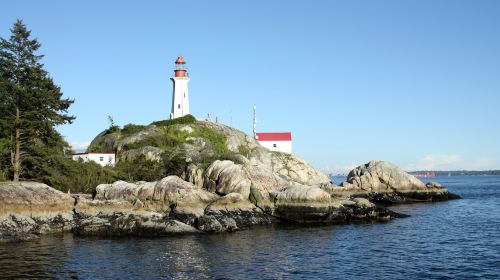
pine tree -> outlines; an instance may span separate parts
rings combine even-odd
[[[33,147],[44,145],[48,146],[60,135],[55,131],[54,126],[72,122],[76,118],[67,114],[68,109],[74,101],[69,99],[62,98],[61,88],[55,84],[41,62],[43,55],[37,54],[40,44],[36,38],[32,39],[30,32],[21,20],[17,20],[11,29],[11,35],[9,39],[0,38],[0,138],[9,142],[10,160],[13,181],[18,181],[22,174],[22,168],[23,158],[33,153]]]

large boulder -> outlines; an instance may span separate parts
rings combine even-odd
[[[221,161],[217,160],[209,166],[205,174],[204,187],[209,191],[223,195],[231,193],[239,193],[246,199],[248,199],[250,193],[251,183],[242,165],[240,165],[228,160]]]
[[[205,210],[205,215],[199,219],[198,224],[199,229],[208,232],[215,232],[232,231],[244,229],[257,225],[270,224],[277,221],[274,217],[265,213],[245,198],[239,193],[230,193],[219,199],[208,206]]]
[[[388,162],[382,161],[370,161],[369,163],[360,166],[354,169],[348,174],[347,183],[342,186],[350,187],[366,191],[375,192],[408,191],[415,190],[425,190],[425,184],[415,177],[405,172],[398,167]]]
[[[350,196],[365,197],[376,203],[383,204],[394,204],[406,202],[416,202],[437,201],[460,198],[459,196],[448,192],[448,190],[439,185],[433,184],[426,185],[423,182],[394,165],[388,162],[382,161],[371,161],[368,163],[358,167],[351,171],[348,176],[346,182],[342,183],[340,188],[330,189],[330,192],[348,192]]]
[[[252,183],[250,190],[250,199],[254,204],[268,213],[272,214],[274,211],[274,201],[278,193],[282,190],[290,185],[290,182],[281,176],[273,172],[269,169],[262,166],[249,164],[244,166]]]
[[[5,241],[26,240],[38,237],[41,234],[70,231],[73,225],[73,215],[72,211],[75,200],[69,195],[61,192],[41,183],[29,182],[8,182],[0,184],[0,242]]]
[[[298,203],[303,203],[307,204],[318,203],[327,203],[332,201],[331,196],[326,192],[320,188],[313,186],[295,185],[291,185],[278,193],[275,200],[275,204]]]
[[[96,194],[95,199],[104,200],[121,200],[134,201],[138,199],[142,200],[151,199],[153,195],[156,182],[145,182],[131,183],[123,181],[117,181],[111,184],[101,184],[96,187]]]
[[[227,160],[225,161],[216,161],[210,165],[205,174],[205,178],[204,187],[209,191],[223,195],[231,193],[239,193],[246,199],[248,199],[258,207],[269,213],[274,212],[274,199],[278,192],[284,188],[290,185],[289,181],[275,173],[269,168],[248,163],[244,164],[237,164],[232,161]]]
[[[204,177],[203,170],[196,165],[194,164],[189,164],[186,168],[181,177],[184,180],[191,183],[199,188],[202,188],[204,183]]]
[[[275,173],[288,179],[289,181],[304,185],[315,186],[325,185],[330,184],[330,179],[323,173],[317,170],[311,166],[301,158],[297,156],[289,154],[276,152],[270,153],[271,157],[271,170]]]
[[[181,208],[205,208],[208,204],[213,202],[219,198],[219,196],[210,192],[198,188],[194,185],[188,182],[187,182],[176,176],[170,176],[165,178],[164,178],[156,183],[152,200],[157,201],[164,202],[178,209]]]
[[[322,223],[343,222],[347,221],[347,217],[343,211],[344,210],[341,204],[337,201],[332,199],[328,193],[316,186],[291,185],[278,193],[275,199],[275,210],[274,215],[282,219],[300,223]]]

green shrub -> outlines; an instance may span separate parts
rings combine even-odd
[[[129,136],[139,132],[145,129],[147,127],[143,125],[128,124],[126,125],[125,125],[121,131],[122,135],[125,136]]]
[[[119,132],[120,130],[119,126],[115,125],[110,126],[107,130],[106,128],[105,135],[110,134],[115,132]]]
[[[196,118],[194,116],[190,115],[187,115],[182,117],[171,120],[167,120],[157,121],[153,122],[152,124],[158,127],[171,126],[171,125],[180,124],[191,124],[195,122],[196,122]]]
[[[116,179],[115,172],[109,167],[102,167],[98,164],[94,162],[88,162],[76,161],[59,154],[39,154],[34,157],[26,157],[24,165],[23,174],[24,178],[37,181],[42,182],[54,188],[65,192],[70,191],[73,193],[92,193],[97,185],[104,183],[113,183]]]
[[[111,151],[110,150],[110,149],[102,145],[92,145],[87,148],[87,152],[113,152]]]
[[[180,154],[176,153],[170,153],[172,154],[164,153],[161,160],[162,164],[164,177],[172,175],[181,176],[184,171],[185,171],[186,167],[186,161],[185,157]]]
[[[41,181],[55,188],[65,192],[69,190],[73,193],[93,193],[99,184],[110,183],[116,181],[116,174],[111,167],[103,167],[94,162],[81,162],[69,160],[64,165],[61,171],[50,174],[50,176],[45,176],[41,178]]]
[[[158,181],[165,177],[172,175],[181,176],[185,169],[186,165],[185,158],[178,154],[173,155],[163,154],[160,161],[155,161],[147,160],[144,155],[142,155],[132,160],[127,161],[123,160],[119,162],[115,167],[114,170],[117,174],[115,176],[117,180],[123,180],[131,182],[142,181]]]
[[[154,181],[163,178],[162,165],[161,163],[155,161],[147,160],[144,155],[143,155],[132,160],[122,160],[118,162],[114,168],[116,175],[116,180],[123,180],[131,182],[140,181]]]

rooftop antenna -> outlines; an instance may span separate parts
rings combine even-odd
[[[256,130],[257,124],[256,109],[257,109],[255,105],[253,107],[253,135],[255,140],[256,138],[256,132],[257,134]]]

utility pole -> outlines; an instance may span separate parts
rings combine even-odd
[[[256,111],[256,107],[254,104],[253,111],[253,135],[255,140],[256,138],[256,134],[257,132],[256,133],[257,122]]]

